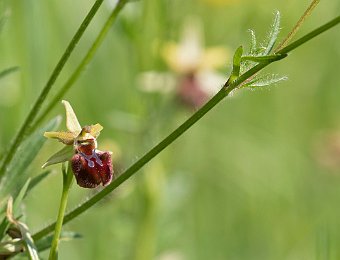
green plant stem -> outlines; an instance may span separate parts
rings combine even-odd
[[[59,240],[62,229],[65,212],[67,204],[68,196],[69,192],[72,182],[73,178],[73,174],[69,163],[68,167],[67,172],[63,171],[63,186],[61,199],[58,214],[57,220],[55,226],[54,236],[52,242],[49,256],[49,260],[53,260],[57,259],[58,251]]]
[[[326,31],[338,24],[340,23],[340,16],[338,16],[322,26],[321,26],[304,36],[285,47],[278,51],[277,53],[280,54],[284,54],[288,53],[294,49],[300,46],[304,43],[308,41]]]
[[[104,189],[64,216],[64,224],[70,221],[81,214],[94,205],[132,176],[142,167],[173,142],[185,132],[215,106],[235,89],[252,76],[270,64],[275,61],[265,61],[258,64],[254,67],[243,74],[235,80],[225,84],[223,88],[210,100],[201,108],[189,118],[181,125],[153,148],[136,162],[109,185]],[[286,54],[290,51],[298,47],[307,41],[336,25],[340,22],[340,16],[328,23],[322,26],[282,49],[279,53],[282,54]],[[38,240],[53,231],[56,223],[53,223],[32,236],[34,240]]]
[[[300,28],[304,22],[312,12],[318,4],[319,4],[320,0],[313,0],[312,2],[301,17],[300,18],[296,24],[287,36],[278,46],[275,50],[275,52],[285,47],[291,40],[295,35]]]
[[[33,122],[37,115],[42,105],[63,68],[80,39],[99,8],[103,2],[103,0],[97,0],[92,7],[87,15],[84,19],[77,31],[71,40],[64,53],[58,62],[46,84],[42,90],[38,98],[34,104],[24,122],[17,133],[4,157],[2,159],[0,169],[0,180],[5,173],[6,165],[11,162],[15,153],[24,139],[25,136],[32,131]]]
[[[125,5],[129,0],[120,0],[117,4],[109,17],[98,35],[94,42],[81,62],[71,76],[54,97],[48,104],[46,108],[40,113],[40,117],[36,120],[35,125],[37,126],[41,124],[41,123],[52,109],[58,104],[67,91],[71,88],[76,81],[77,81],[85,67],[87,66],[94,56],[97,50],[105,38],[110,29],[115,21],[119,13]]]

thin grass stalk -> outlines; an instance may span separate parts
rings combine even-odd
[[[34,121],[41,108],[42,105],[58,77],[63,69],[71,54],[75,48],[82,36],[103,2],[103,0],[97,0],[92,7],[82,22],[75,34],[72,38],[64,53],[61,57],[47,82],[34,104],[21,127],[11,143],[8,149],[5,153],[5,155],[2,159],[0,169],[0,181],[6,171],[6,167],[13,159],[14,155],[24,139],[27,134],[32,132],[33,121]]]

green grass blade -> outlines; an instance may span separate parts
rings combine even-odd
[[[37,241],[36,246],[39,252],[49,249],[51,246],[51,245],[53,238],[53,234],[48,236],[47,236],[42,239]],[[59,241],[70,241],[70,240],[82,238],[82,235],[78,233],[74,232],[66,231],[62,231],[60,237]]]
[[[57,128],[60,122],[60,117],[56,117],[50,121],[43,127],[37,130],[30,136],[27,139],[21,146],[11,162],[6,167],[5,175],[0,185],[0,198],[5,199],[10,194],[15,198],[18,191],[16,188],[22,186],[19,184],[26,180],[25,175],[24,175],[28,167],[34,159],[42,147],[46,139],[42,134],[46,131],[51,131]]]
[[[25,140],[26,135],[31,134],[34,130],[34,121],[41,108],[42,105],[53,86],[55,82],[59,76],[71,54],[74,50],[82,36],[103,2],[103,0],[96,0],[92,7],[82,22],[75,34],[72,38],[69,44],[54,69],[46,84],[42,90],[39,95],[27,116],[13,140],[10,144],[7,150],[6,154],[0,164],[0,181],[4,175],[6,171],[6,165],[4,164],[11,162],[18,149]]]
[[[6,76],[19,70],[19,67],[13,66],[15,67],[11,67],[1,71],[0,74],[0,79]]]

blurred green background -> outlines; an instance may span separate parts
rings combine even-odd
[[[265,71],[289,76],[289,80],[267,89],[256,91],[240,91],[220,104],[196,125],[105,200],[65,226],[65,230],[72,230],[82,234],[84,238],[62,243],[60,247],[60,259],[136,259],[140,260],[229,259],[340,259],[340,87],[339,83],[340,39],[339,26],[295,50],[286,60],[272,65]],[[65,98],[73,105],[81,124],[101,123],[105,128],[99,139],[99,148],[112,150],[116,174],[120,173],[135,161],[189,116],[193,112],[175,101],[173,96],[141,92],[138,88],[137,77],[143,71],[164,71],[169,70],[160,54],[161,46],[170,41],[179,41],[184,22],[189,17],[196,17],[203,24],[205,46],[223,46],[233,51],[241,44],[248,47],[249,37],[248,29],[254,29],[260,38],[265,37],[276,9],[282,13],[281,38],[286,35],[309,4],[309,1],[233,0],[143,0],[131,3],[124,9],[91,63]],[[87,0],[13,1],[1,0],[0,5],[1,10],[0,55],[0,71],[11,66],[19,66],[20,70],[0,80],[0,148],[4,149],[19,127],[74,33],[94,1]],[[40,185],[26,200],[26,221],[33,233],[56,219],[61,190],[60,166],[55,166],[55,173]],[[112,8],[107,0],[83,37],[54,87],[52,94],[67,80],[93,41]],[[321,3],[299,32],[300,36],[340,14],[339,0],[328,0]],[[32,176],[41,172],[40,165],[61,145],[48,141],[28,170]],[[74,183],[68,208],[73,208],[95,191],[80,188]],[[227,76],[231,57],[227,57],[226,66],[219,71]],[[58,114],[65,115],[60,104],[48,118]]]

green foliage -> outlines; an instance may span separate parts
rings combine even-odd
[[[280,32],[280,24],[281,16],[279,11],[277,11],[274,18],[266,39],[263,44],[259,45],[257,43],[255,32],[252,30],[250,30],[251,38],[249,51],[247,55],[241,57],[241,67],[240,72],[244,73],[255,67],[257,64],[262,63],[269,62],[269,63],[280,60],[286,57],[288,54],[277,54],[272,52]],[[257,74],[240,86],[240,88],[245,88],[249,87],[253,89],[260,87],[267,87],[276,84],[285,80],[287,80],[287,77],[273,74],[267,74],[265,75]]]
[[[0,198],[5,202],[10,194],[22,205],[22,199],[29,190],[33,195],[26,198],[27,210],[22,212],[22,218],[28,217],[28,227],[42,227],[56,209],[60,174],[47,179],[50,171],[43,172],[28,183],[29,173],[36,172],[55,148],[50,145],[45,148],[48,152],[40,153],[43,140],[42,132],[52,130],[52,125],[40,127],[43,120],[70,87],[75,87],[68,96],[85,122],[102,121],[105,129],[102,140],[113,153],[115,170],[118,177],[112,184],[78,206],[85,192],[75,188],[70,201],[73,210],[65,216],[65,224],[102,200],[101,204],[74,222],[70,228],[80,230],[85,237],[81,244],[64,245],[59,256],[63,259],[168,259],[247,259],[314,258],[315,240],[326,241],[322,238],[315,239],[316,222],[330,222],[336,225],[337,220],[330,217],[336,211],[335,206],[338,200],[337,177],[331,177],[318,168],[310,153],[311,140],[319,128],[336,121],[338,103],[333,89],[324,89],[333,85],[330,64],[335,68],[335,54],[329,55],[327,48],[314,54],[321,71],[304,71],[306,58],[296,59],[293,67],[278,67],[293,76],[295,84],[283,90],[243,96],[220,106],[187,135],[182,136],[185,132],[228,94],[220,91],[203,110],[199,110],[178,128],[184,116],[191,112],[178,105],[176,97],[149,96],[136,90],[136,80],[141,68],[166,69],[162,57],[162,46],[175,38],[187,13],[198,13],[204,22],[207,46],[217,44],[229,34],[228,42],[239,41],[238,36],[252,20],[257,27],[262,27],[261,21],[266,5],[261,10],[249,3],[241,7],[239,3],[227,8],[206,7],[207,3],[225,2],[208,0],[194,1],[175,1],[143,1],[129,4],[122,14],[130,26],[126,28],[121,20],[111,31],[110,27],[121,9],[108,19],[101,35],[94,37],[104,17],[98,14],[98,21],[80,43],[69,66],[62,65],[52,79],[56,81],[62,69],[70,77],[64,85],[56,84],[52,100],[43,96],[38,106],[31,110],[33,120],[28,122],[28,131],[19,132],[18,146],[14,146],[12,159],[5,152],[1,157],[6,164],[0,192]],[[10,109],[0,105],[1,118],[6,124],[0,131],[1,143],[6,144],[19,124],[20,110],[25,112],[48,75],[50,68],[65,47],[67,39],[58,33],[73,35],[76,24],[85,14],[78,4],[87,7],[85,2],[69,6],[70,19],[53,19],[65,10],[65,5],[57,1],[33,7],[18,2],[11,4],[15,15],[9,31],[12,36],[5,40],[19,53],[14,62],[22,68],[23,78],[20,87],[26,91]],[[228,82],[235,88],[248,87],[252,89],[272,85],[287,79],[274,73],[260,75],[259,71],[271,63],[285,58],[288,54],[275,49],[280,28],[280,13],[277,12],[265,41],[259,41],[252,30],[249,51],[242,56],[242,48],[238,48],[234,56],[231,76]],[[54,230],[54,222],[34,235],[34,245],[26,224],[18,224],[19,217],[16,212],[12,217],[19,231],[24,234],[24,240],[14,239],[0,243],[0,254],[19,252],[25,244],[32,258],[37,257],[36,250],[40,252],[50,247],[54,238],[48,233]],[[118,110],[138,115],[141,132],[136,134],[122,133],[114,128],[112,114]],[[325,234],[332,242],[319,242],[317,250],[337,255],[337,232],[335,228]],[[128,168],[132,158],[142,154],[173,129],[177,129]],[[290,18],[298,15],[284,5],[281,9],[286,18],[284,28],[293,23]],[[49,159],[49,164],[64,161],[66,157],[63,152]],[[78,234],[61,232],[59,240],[78,238]],[[26,21],[35,21],[36,12],[46,28]],[[106,33],[115,37],[107,37],[101,51],[96,52]],[[142,168],[146,171],[132,180],[125,182]],[[292,46],[290,50],[311,39],[307,37]],[[112,199],[107,195],[124,183]],[[181,135],[183,141],[167,147]],[[80,75],[91,61],[94,66],[88,66],[81,80]],[[0,41],[0,55],[6,53]],[[29,38],[24,37],[28,27],[31,34]],[[233,14],[240,9],[246,16]],[[159,157],[155,158],[164,148],[168,149]],[[9,66],[0,60],[1,68]],[[63,213],[57,231],[61,229]],[[11,77],[1,78],[0,84]],[[322,110],[322,103],[329,109]],[[98,9],[102,1],[96,1]],[[87,51],[93,40],[95,44]],[[177,75],[180,80],[186,75]],[[120,149],[124,155],[119,158]],[[301,3],[296,3],[295,11]],[[301,95],[305,102],[301,105]],[[73,51],[68,49],[67,56]]]
[[[19,152],[16,154],[11,162],[7,164],[5,162],[6,169],[4,177],[1,181],[0,186],[0,197],[2,201],[0,203],[4,203],[4,201],[11,193],[11,196],[16,197],[18,192],[18,187],[21,187],[23,183],[27,180],[27,176],[25,174],[30,164],[39,153],[39,152],[46,140],[46,138],[42,135],[46,131],[51,131],[55,129],[59,126],[60,122],[60,117],[56,117],[37,130],[28,137],[18,150]]]
[[[4,77],[14,72],[18,71],[19,68],[17,67],[11,67],[6,69],[5,69],[1,71],[0,72],[0,80],[3,76]]]

